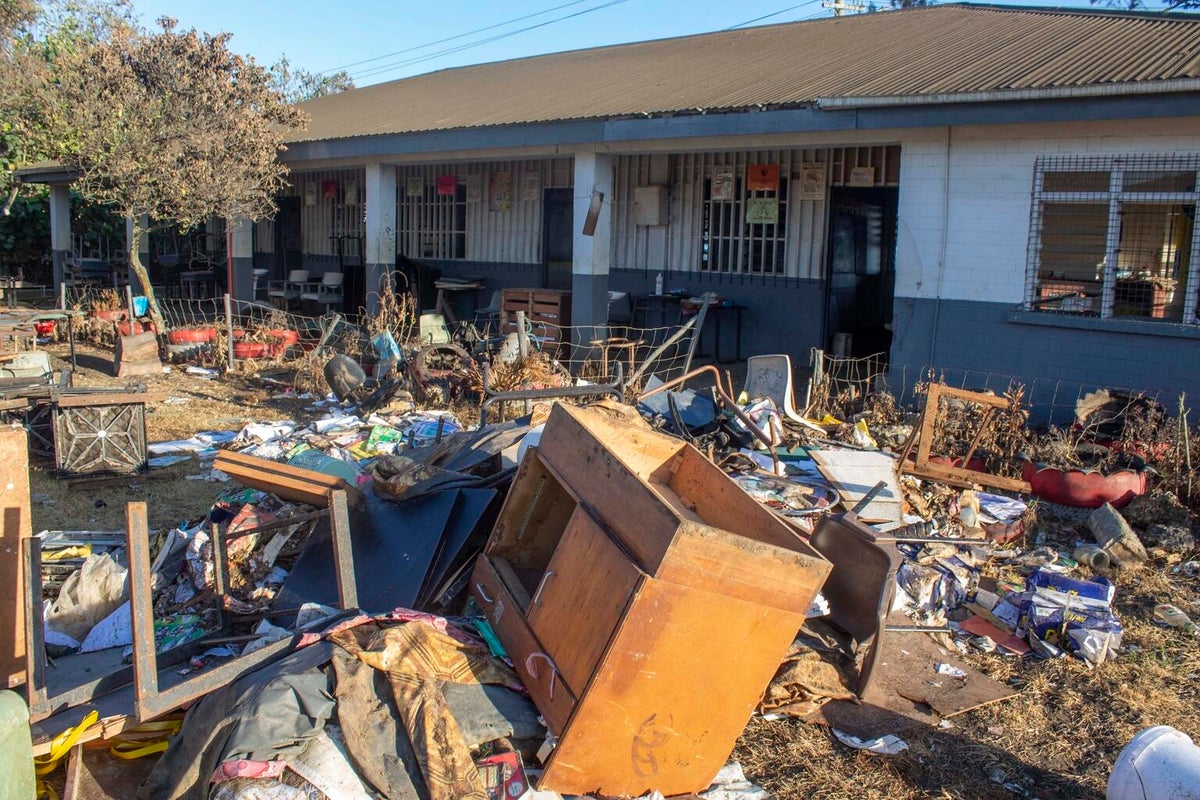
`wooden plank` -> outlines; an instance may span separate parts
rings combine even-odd
[[[538,449],[541,458],[563,483],[578,493],[580,500],[597,512],[607,526],[633,555],[641,568],[650,574],[655,574],[673,538],[680,519],[647,485],[639,475],[648,477],[660,468],[665,475],[670,455],[665,455],[662,440],[670,437],[627,425],[609,425],[611,431],[602,442],[591,428],[580,422],[586,418],[589,426],[601,426],[597,412],[586,412],[560,404],[554,407]],[[671,454],[686,444],[673,439]],[[617,448],[624,458],[617,458]]]
[[[626,609],[628,602],[643,574],[586,511],[580,507],[573,515],[538,589],[534,594],[527,617],[529,625],[559,668],[568,685],[577,692],[587,685]]]
[[[710,527],[685,523],[655,577],[685,586],[717,592],[726,596],[773,607],[782,611],[805,614],[833,566],[797,535],[792,534],[794,545],[790,548],[783,548]]]
[[[319,472],[230,451],[220,451],[214,463],[214,467],[236,479],[245,485],[275,494],[281,498],[327,508],[329,501],[329,492],[336,490],[346,490],[348,502],[356,503],[362,501],[361,493],[342,479]]]
[[[477,561],[472,577],[471,592],[494,627],[515,669],[539,712],[546,721],[548,728],[557,735],[562,735],[577,701],[567,684],[546,659],[535,654],[545,654],[545,649],[523,619],[519,608],[504,586],[488,558],[482,555]]]
[[[901,522],[901,492],[899,486],[897,467],[898,463],[894,456],[877,451],[864,451],[845,449],[813,450],[808,451],[824,477],[835,487],[848,510],[861,500],[879,481],[885,481],[887,485],[858,515],[861,520],[873,522]]]
[[[26,679],[26,634],[24,609],[28,603],[24,590],[26,578],[22,555],[21,541],[31,537],[28,449],[28,435],[18,426],[0,428],[0,500],[3,516],[0,526],[0,594],[6,613],[0,613],[0,678],[3,686],[10,688],[24,683]]]
[[[538,788],[577,795],[641,796],[655,788],[667,796],[704,791],[722,767],[802,623],[803,616],[653,579],[643,582],[597,674],[581,698],[577,709],[547,764]]]
[[[113,405],[144,404],[151,402],[150,396],[144,393],[118,393],[97,392],[82,394],[64,394],[59,396],[55,402],[60,408],[93,407]]]

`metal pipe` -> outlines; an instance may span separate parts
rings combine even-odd
[[[772,442],[726,392],[722,385],[720,372],[714,365],[705,365],[641,394],[641,400],[670,389],[696,377],[705,372],[711,372],[714,378],[716,391],[730,411],[742,421],[750,431],[765,447],[771,456],[775,473],[779,474],[779,461],[775,446]]]

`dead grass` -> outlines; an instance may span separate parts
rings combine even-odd
[[[973,653],[967,660],[987,674],[1020,690],[1015,698],[953,718],[950,729],[920,729],[902,733],[911,750],[893,759],[864,755],[841,745],[827,729],[795,721],[750,721],[733,755],[745,765],[747,775],[782,800],[817,800],[949,798],[1101,798],[1115,757],[1137,731],[1153,724],[1169,724],[1200,739],[1200,652],[1193,638],[1151,623],[1153,604],[1170,601],[1200,620],[1200,579],[1169,574],[1172,558],[1157,552],[1145,568],[1110,575],[1117,584],[1116,606],[1126,631],[1121,657],[1092,671],[1073,657],[1050,662]],[[43,468],[31,471],[32,491],[46,497],[33,505],[34,528],[123,529],[125,501],[146,500],[153,526],[160,529],[203,514],[223,485],[184,479],[201,470],[195,459],[159,472],[163,480],[73,493]],[[183,405],[156,403],[147,409],[150,441],[185,437],[204,429],[238,429],[249,419],[303,418],[302,403],[280,398],[250,380],[235,376],[216,382],[176,372],[142,379],[155,395],[187,398]],[[82,346],[77,385],[124,385],[108,375],[111,353]],[[1070,539],[1069,521],[1049,522],[1051,539]],[[464,422],[472,421],[474,409],[465,405],[460,411]]]

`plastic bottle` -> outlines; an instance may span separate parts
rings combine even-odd
[[[1174,628],[1182,630],[1193,635],[1200,635],[1200,628],[1189,618],[1187,614],[1176,606],[1164,603],[1155,606],[1154,615],[1157,619]]]
[[[662,273],[658,273],[655,278],[655,296],[662,296],[664,289],[664,277]]]
[[[1109,568],[1111,564],[1111,560],[1107,552],[1099,547],[1091,545],[1082,545],[1075,548],[1072,556],[1075,561],[1082,565],[1086,565],[1094,569],[1105,569]]]

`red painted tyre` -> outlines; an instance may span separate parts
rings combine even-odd
[[[266,357],[269,351],[268,345],[262,342],[244,341],[234,342],[233,349],[233,355],[237,358],[254,359]]]
[[[183,328],[174,330],[168,333],[168,343],[173,344],[202,344],[214,342],[217,337],[217,330],[213,327],[205,327],[203,328]]]
[[[265,332],[265,336],[271,341],[284,347],[294,345],[299,342],[299,335],[297,331],[288,329],[270,329]]]
[[[1121,508],[1128,504],[1133,498],[1146,492],[1147,482],[1146,472],[1123,469],[1107,475],[1097,471],[1066,470],[1050,467],[1037,468],[1033,463],[1026,463],[1021,477],[1030,484],[1032,494],[1046,500],[1066,505],[1088,508],[1097,508],[1107,502],[1117,508]]]
[[[129,321],[116,322],[116,330],[118,335],[123,337],[146,332],[150,332],[154,330],[153,322]]]

